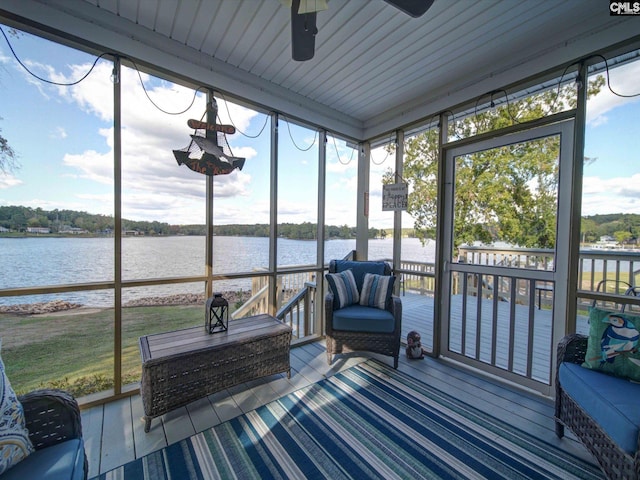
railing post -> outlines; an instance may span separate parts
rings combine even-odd
[[[308,336],[310,332],[311,310],[310,291],[309,287],[305,289],[304,304],[304,336]]]

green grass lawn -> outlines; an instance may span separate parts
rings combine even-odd
[[[39,388],[65,388],[78,397],[113,388],[114,364],[114,309],[86,310],[85,314],[83,309],[47,315],[23,316],[0,314],[0,331],[2,335],[2,357],[13,388],[20,394]],[[141,361],[137,339],[144,335],[200,325],[204,326],[203,308],[199,305],[179,306],[132,307],[123,309],[122,320],[122,373],[123,385],[139,381],[141,370]]]
[[[589,272],[585,272],[582,277],[582,289],[587,290],[591,290],[591,284],[593,281],[593,289],[595,290],[600,282],[605,278],[603,272],[593,272],[593,275]],[[608,291],[615,287],[615,281],[616,279],[629,284],[633,285],[634,281],[628,271],[621,271],[618,278],[616,278],[616,272],[607,272],[606,278],[607,280],[606,286]],[[624,286],[622,286],[623,292],[624,294]]]
[[[2,357],[12,385],[19,394],[39,388],[64,388],[79,397],[113,388],[114,364],[114,309],[79,309],[55,314],[24,316],[9,314],[0,314],[0,332],[2,343]],[[183,328],[204,325],[204,313],[202,305],[186,305],[182,306],[148,306],[123,308],[122,317],[122,385],[138,382],[141,374],[141,361],[138,342],[140,336]],[[592,282],[590,273],[584,273],[581,289],[590,290]],[[593,289],[603,277],[602,273],[595,272],[593,276]],[[629,281],[629,272],[620,274],[619,280]],[[614,272],[608,272],[607,278],[613,280],[616,276]],[[414,285],[408,281],[407,290]]]

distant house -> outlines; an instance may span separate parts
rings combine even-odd
[[[64,226],[60,231],[60,233],[65,234],[80,234],[89,233],[84,229],[76,227]]]
[[[49,227],[27,227],[27,233],[43,234],[47,234],[51,233],[51,231]]]
[[[9,232],[10,230],[4,227],[0,226],[0,233],[2,233]]]
[[[622,247],[616,240],[615,238],[609,235],[604,235],[600,237],[599,241],[592,245],[593,248],[602,249],[618,249]]]

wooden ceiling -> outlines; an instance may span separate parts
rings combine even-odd
[[[305,63],[291,60],[290,10],[277,0],[3,0],[0,5],[0,19],[5,23],[25,22],[38,30],[43,26],[50,36],[74,44],[87,42],[97,51],[118,52],[144,64],[160,66],[163,72],[190,78],[265,109],[278,111],[353,139],[372,138],[507,85],[627,41],[638,41],[639,17],[610,16],[607,0],[437,0],[422,18],[412,18],[381,0],[329,0],[328,9],[317,14],[316,56]]]

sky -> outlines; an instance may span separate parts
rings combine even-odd
[[[35,78],[17,63],[4,37],[0,36],[0,131],[19,156],[20,169],[0,175],[0,205],[22,205],[45,210],[68,209],[113,216],[113,100],[112,63],[99,59],[92,70],[96,57],[21,32],[7,37],[19,59],[36,75],[60,83],[75,82],[91,72],[74,86],[51,85]],[[172,150],[188,147],[192,132],[186,120],[202,118],[206,108],[203,94],[142,73],[125,67],[119,82],[122,90],[122,217],[128,219],[166,222],[172,224],[204,224],[205,177],[177,164]],[[583,215],[602,213],[640,213],[640,137],[637,124],[640,117],[640,97],[621,99],[605,89],[589,102],[585,154],[594,160],[585,167]],[[220,122],[234,125],[238,133],[226,136],[234,155],[247,158],[243,169],[214,179],[214,224],[269,223],[270,123],[265,115],[218,98]],[[278,222],[317,222],[318,138],[316,133],[279,119]],[[327,148],[326,225],[355,225],[357,174],[357,152],[329,134]],[[381,211],[381,173],[394,165],[394,157],[377,148],[371,161],[369,223],[373,228],[390,228],[393,224],[393,213]],[[612,70],[611,87],[624,94],[639,93],[640,61]],[[413,226],[405,213],[402,226]],[[1,26],[6,34],[11,29]]]
[[[632,98],[625,98],[614,95],[608,88],[604,88],[598,95],[588,101],[587,116],[587,126],[585,134],[585,156],[593,160],[584,167],[582,214],[587,215],[614,213],[631,213],[640,214],[640,95],[640,85],[637,80],[640,76],[640,60],[611,70],[610,80],[611,88],[616,93],[626,95],[637,94]]]

